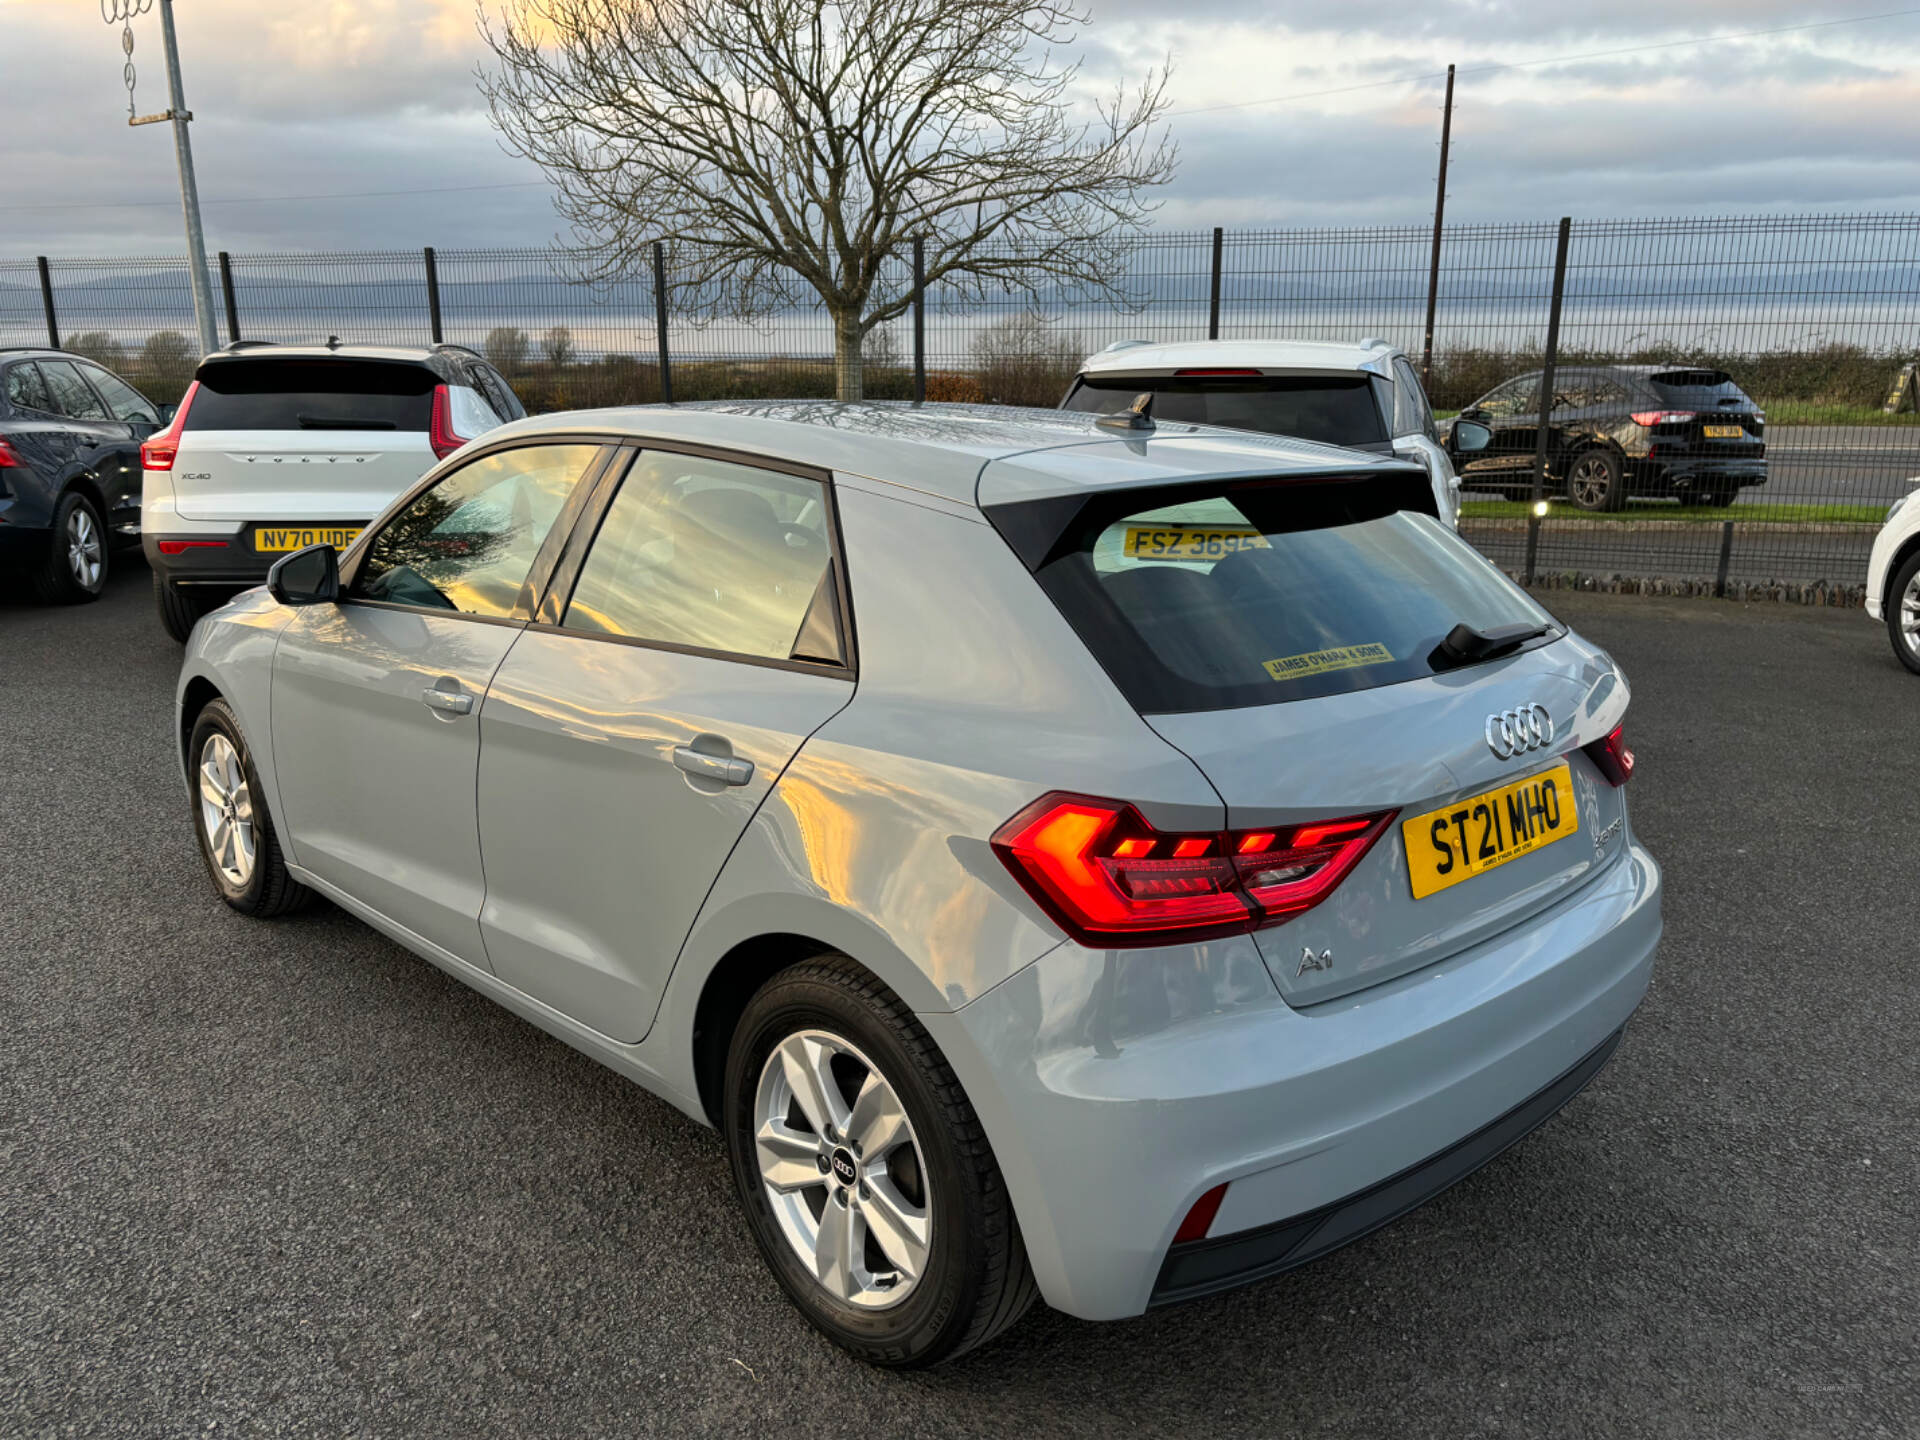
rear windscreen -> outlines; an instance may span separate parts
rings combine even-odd
[[[1218,425],[1345,446],[1378,444],[1390,438],[1367,375],[1357,373],[1351,376],[1176,377],[1082,377],[1067,398],[1064,409],[1109,414],[1129,407],[1141,393],[1153,393],[1151,415],[1158,420]]]
[[[1652,373],[1647,377],[1648,383],[1662,402],[1679,407],[1707,408],[1727,400],[1748,401],[1748,396],[1726,372],[1708,369],[1677,369]]]
[[[199,386],[182,429],[191,430],[274,430],[329,429],[425,431],[429,428],[435,374],[421,366],[348,360],[240,360],[205,364],[198,373]]]
[[[1484,558],[1431,516],[1402,509],[1383,514],[1364,486],[1240,485],[1150,508],[1092,513],[1035,575],[1125,695],[1143,713],[1185,712],[1272,703],[1384,686],[1437,673],[1432,654],[1451,629],[1462,622],[1480,631],[1520,624],[1558,628],[1547,614]]]

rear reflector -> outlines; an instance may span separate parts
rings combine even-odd
[[[1623,739],[1623,726],[1618,726],[1609,735],[1582,748],[1613,786],[1622,786],[1633,776],[1635,765],[1634,753]]]
[[[1193,1205],[1177,1230],[1173,1240],[1175,1244],[1187,1243],[1205,1238],[1217,1214],[1228,1188],[1227,1184],[1223,1183],[1208,1190]]]
[[[991,842],[1010,872],[1061,927],[1080,942],[1097,947],[1135,947],[1249,932],[1308,910],[1329,896],[1387,828],[1395,811],[1237,832],[1168,833],[1158,831],[1130,804],[1054,791],[1026,807],[997,830]]]
[[[168,425],[140,443],[143,470],[166,472],[172,470],[187,415],[200,386],[197,380],[190,384]]]
[[[1690,421],[1696,418],[1696,412],[1672,410],[1656,410],[1654,411],[1631,412],[1631,419],[1637,424],[1648,427],[1669,423],[1676,423]]]
[[[161,554],[172,556],[178,555],[192,549],[209,548],[227,548],[229,542],[221,538],[209,540],[161,540],[157,542],[157,547]]]

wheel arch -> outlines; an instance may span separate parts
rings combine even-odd
[[[1880,597],[1884,614],[1894,599],[1893,591],[1900,571],[1920,549],[1920,530],[1916,530],[1901,543],[1889,560],[1882,583],[1882,593]]]
[[[67,477],[55,498],[56,507],[60,497],[70,493],[79,494],[93,506],[102,526],[104,544],[110,517],[104,493],[93,476],[85,472],[77,472]]]
[[[834,945],[800,933],[769,933],[741,941],[722,955],[705,977],[694,1010],[690,1037],[692,1066],[698,1101],[709,1122],[717,1129],[723,1128],[722,1105],[726,1061],[735,1029],[751,998],[773,977],[796,963],[824,954],[845,954]]]
[[[188,764],[188,750],[193,728],[199,715],[211,700],[225,698],[212,680],[203,675],[196,675],[187,680],[181,691],[178,713],[178,726],[177,743],[183,766]]]

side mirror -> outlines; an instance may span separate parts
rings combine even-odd
[[[1489,426],[1475,421],[1456,419],[1452,427],[1447,448],[1452,454],[1471,453],[1487,450],[1492,440],[1492,431]]]
[[[275,563],[268,572],[266,586],[273,599],[282,605],[297,606],[337,602],[339,594],[338,553],[334,546],[327,544],[314,544],[286,556]]]

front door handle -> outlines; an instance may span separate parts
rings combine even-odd
[[[470,694],[429,687],[422,691],[422,701],[431,708],[454,715],[464,715],[470,713],[474,699]]]
[[[733,787],[749,783],[753,773],[753,762],[744,759],[713,755],[698,751],[687,745],[680,745],[673,750],[673,761],[676,766],[691,775],[720,782]]]

